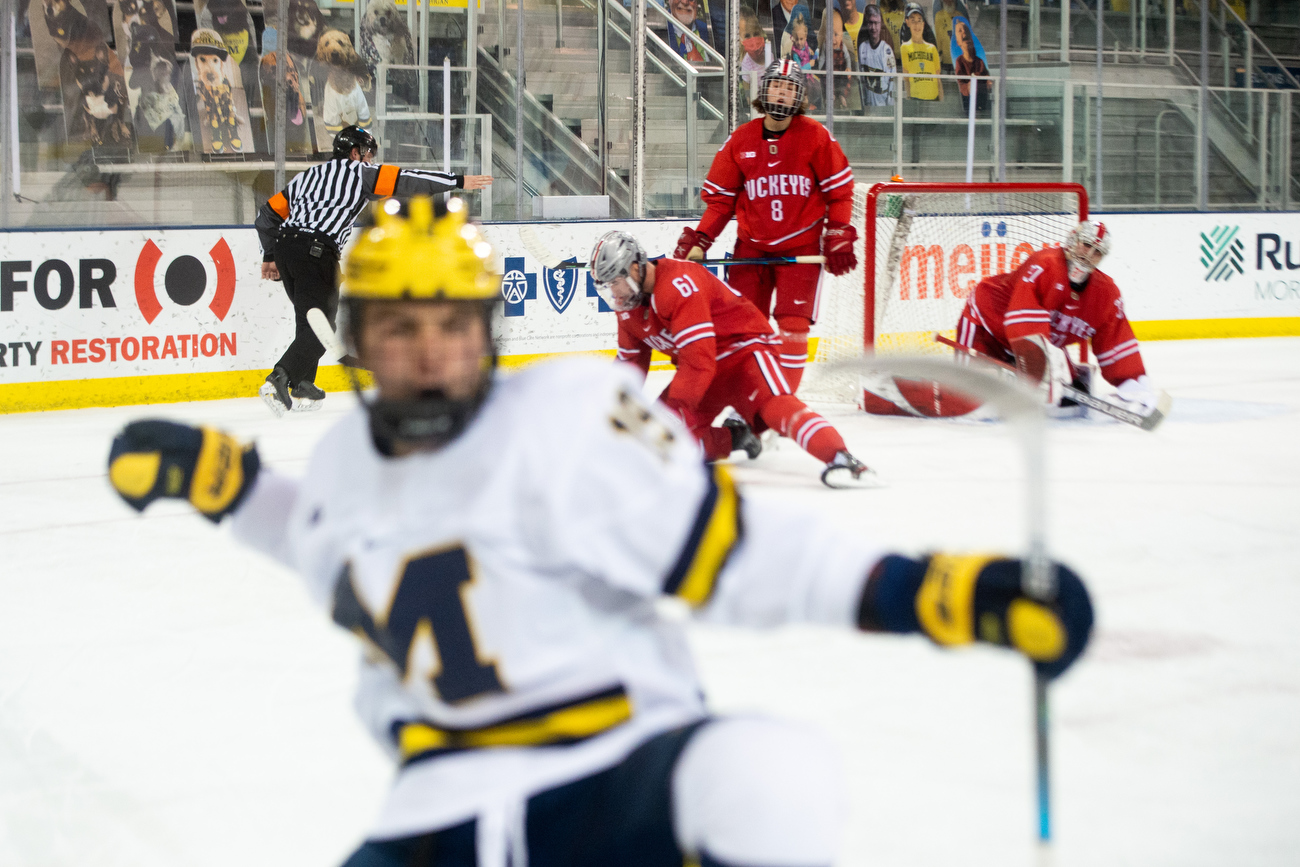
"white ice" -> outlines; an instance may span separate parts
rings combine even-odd
[[[354,643],[309,604],[295,577],[250,553],[182,505],[159,505],[137,518],[110,493],[103,471],[110,435],[128,419],[156,415],[212,423],[256,439],[266,462],[300,473],[314,440],[353,400],[333,394],[322,412],[274,420],[257,399],[0,416],[0,865],[11,867],[336,866],[363,836],[391,772],[351,715]],[[1059,422],[1050,427],[1050,545],[1089,580],[1099,613],[1096,637],[1084,660],[1051,690],[1057,865],[1233,867],[1300,864],[1300,339],[1148,343],[1143,350],[1153,379],[1176,397],[1172,418],[1153,435],[1113,423]],[[1030,684],[1026,663],[995,648],[943,653],[920,638],[871,637],[799,627],[762,634],[696,628],[692,635],[715,710],[757,710],[818,721],[839,741],[854,800],[842,865],[1029,865],[1035,859]],[[851,448],[890,481],[883,491],[828,491],[816,483],[817,464],[788,442],[737,471],[749,495],[808,502],[850,532],[875,535],[911,553],[936,546],[1017,550],[1024,544],[1020,458],[1004,426],[872,417],[831,410]]]

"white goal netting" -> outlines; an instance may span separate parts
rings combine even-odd
[[[799,395],[807,399],[834,402],[856,402],[861,397],[856,376],[827,371],[831,363],[861,356],[865,352],[924,354],[952,352],[932,339],[936,331],[952,339],[967,298],[982,278],[1014,270],[1031,252],[1059,244],[1087,211],[1082,192],[1076,185],[965,185],[881,184],[855,190],[853,222],[859,233],[858,269],[841,277],[825,277],[819,320],[811,332],[816,341]],[[874,243],[867,230],[868,199],[875,194]],[[875,312],[868,328],[866,294],[870,291]]]

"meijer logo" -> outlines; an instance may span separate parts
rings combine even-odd
[[[1226,281],[1236,274],[1243,274],[1244,245],[1239,236],[1240,226],[1217,226],[1208,234],[1201,232],[1201,263],[1206,269],[1206,281]]]

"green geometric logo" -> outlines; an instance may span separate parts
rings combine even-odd
[[[1201,233],[1200,258],[1201,263],[1206,269],[1206,281],[1226,281],[1235,274],[1243,274],[1244,246],[1242,240],[1236,236],[1240,231],[1240,226],[1217,226],[1209,234]]]

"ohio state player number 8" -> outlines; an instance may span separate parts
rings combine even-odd
[[[782,200],[778,198],[771,199],[771,217],[774,222],[779,222],[783,220],[783,204]]]

